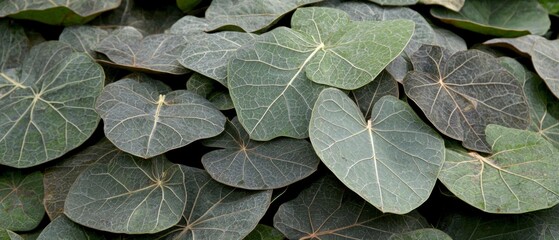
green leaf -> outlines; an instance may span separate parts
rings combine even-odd
[[[520,84],[515,77],[503,68],[494,57],[477,50],[462,51],[451,55],[449,51],[436,46],[423,45],[412,57],[412,62],[415,70],[408,73],[404,81],[404,89],[408,97],[414,101],[433,125],[442,133],[452,138],[462,141],[465,148],[483,152],[490,152],[490,146],[485,142],[484,131],[486,125],[492,123],[515,128],[525,129],[529,123],[529,112],[525,97]]]
[[[27,173],[22,172],[18,170],[10,170],[4,168],[0,177],[0,229],[5,229],[15,231],[28,231],[33,229],[38,226],[43,217],[45,212],[42,205],[43,195],[43,175],[38,171]]]
[[[0,36],[0,71],[6,70],[6,69],[18,67],[24,59],[24,55],[27,53],[29,42],[23,28],[19,25],[11,22],[3,18],[0,22],[0,32],[3,32]]]
[[[368,0],[370,1],[380,5],[395,6],[413,5],[417,3],[419,1],[417,0]]]
[[[236,118],[231,121],[226,123],[226,127],[223,133],[215,138],[204,140],[203,144],[210,147],[223,148],[223,149],[210,152],[204,155],[202,159],[202,163],[210,175],[217,181],[230,186],[246,189],[273,189],[287,186],[306,177],[315,172],[320,161],[314,152],[310,143],[303,139],[278,138],[267,142],[259,142],[251,140]]]
[[[346,89],[356,89],[372,81],[405,47],[413,32],[413,22],[406,20],[400,20],[376,22],[351,22],[347,14],[339,10],[324,8],[303,8],[296,11],[292,19],[292,29],[279,27],[258,37],[254,43],[240,48],[229,64],[229,89],[240,121],[252,139],[265,141],[280,136],[303,138],[308,137],[308,121],[310,117],[311,107],[319,93],[325,86],[316,84],[327,84]],[[356,49],[368,49],[363,51]]]
[[[32,1],[28,0],[14,1],[9,0],[0,2],[0,17],[4,17],[8,16],[12,18],[33,20],[53,25],[71,25],[82,24],[89,21],[102,12],[117,8],[120,4],[122,0],[102,0],[93,2],[86,0],[82,0],[64,1],[60,0],[46,1]]]
[[[161,156],[148,160],[142,159],[123,153],[119,153],[94,164],[87,168],[76,180],[70,189],[64,207],[64,213],[73,221],[81,225],[104,231],[129,234],[154,233],[170,228],[179,222],[186,202],[185,174],[179,165],[173,164]]]
[[[196,41],[192,42],[185,46],[183,51],[178,60],[180,64],[189,69],[197,72],[205,76],[213,79],[225,86],[227,86],[227,64],[229,60],[241,46],[250,42],[253,41],[256,35],[238,32],[220,32],[212,34],[202,34]]]
[[[62,32],[59,37],[59,41],[66,43],[72,47],[76,51],[85,53],[93,58],[97,58],[97,54],[94,50],[95,46],[102,40],[109,36],[108,32],[98,27],[90,26],[76,26],[74,27],[66,27]]]
[[[464,51],[468,49],[465,40],[456,34],[448,30],[440,28],[434,28],[435,33],[435,37],[433,45],[441,46],[451,53],[453,54],[460,51]]]
[[[419,0],[419,3],[431,5],[433,4],[440,5],[446,8],[456,12],[459,12],[465,3],[466,0]]]
[[[85,228],[73,222],[63,215],[61,215],[55,219],[46,226],[36,240],[66,239],[80,239],[97,240],[101,240],[106,239],[101,233]]]
[[[227,88],[214,80],[197,73],[194,73],[189,79],[186,84],[187,90],[191,91],[207,99],[216,106],[217,109],[222,110],[229,110],[234,108],[234,106],[231,97]]]
[[[204,32],[208,27],[208,20],[204,18],[200,18],[190,15],[186,15],[174,23],[169,30],[169,33],[182,35],[186,38],[190,40],[194,40],[206,33]]]
[[[551,41],[546,39],[541,39],[536,41],[533,47],[532,60],[534,67],[536,71],[539,75],[545,82],[553,94],[557,97],[559,97],[559,40],[555,40]]]
[[[274,23],[284,15],[304,5],[319,2],[323,0],[284,0],[280,1],[274,0],[239,0],[235,1],[225,0],[213,0],[206,12],[205,15],[209,22],[207,30],[217,30],[215,29],[231,26],[235,26],[240,28],[246,32],[253,32],[261,30],[268,27]]]
[[[95,101],[102,89],[105,76],[102,68],[84,53],[74,53],[70,46],[56,41],[42,43],[33,47],[18,70],[0,72],[0,112],[4,113],[0,115],[0,164],[21,168],[37,165],[57,158],[81,144],[93,133],[99,122],[99,117],[94,108]]]
[[[391,237],[390,240],[452,240],[452,238],[448,235],[442,231],[437,229],[431,228],[426,228],[422,229],[419,229],[404,233],[396,234]]]
[[[17,234],[9,230],[1,229],[0,227],[0,239],[5,240],[24,240],[24,238],[23,238]]]
[[[114,31],[107,37],[97,44],[94,50],[107,56],[111,61],[100,60],[100,62],[123,68],[139,71],[159,73],[166,73],[178,75],[187,73],[187,71],[177,60],[181,53],[186,41],[182,36],[171,34],[157,34],[144,37],[138,30],[132,27],[124,27]]]
[[[557,0],[539,0],[539,2],[549,13],[550,14],[555,14],[559,13],[559,1]]]
[[[431,9],[431,14],[444,22],[472,31],[488,35],[507,37],[515,37],[529,34],[544,35],[550,27],[550,20],[545,9],[540,6],[536,0],[511,0],[505,1],[483,0],[467,0],[464,4],[460,11],[456,12],[448,9],[439,7]]]
[[[537,35],[526,35],[521,37],[513,38],[497,38],[491,39],[483,43],[484,44],[492,46],[505,47],[509,48],[518,52],[524,56],[530,56],[533,54],[533,50],[535,42],[545,38],[541,36]]]
[[[260,191],[251,191],[233,188],[219,183],[213,180],[205,171],[190,167],[180,166],[188,177],[185,183],[189,197],[180,223],[172,229],[162,234],[168,239],[241,239],[249,234],[256,226],[265,213],[270,204],[272,194],[272,190]]]
[[[338,89],[326,89],[320,95],[314,107],[309,128],[311,142],[318,155],[328,168],[348,187],[383,212],[389,212],[401,214],[409,212],[417,207],[427,200],[433,188],[444,159],[444,141],[418,117],[408,105],[392,96],[386,96],[382,98],[374,105],[369,121],[365,119],[353,101]]]
[[[126,152],[145,158],[153,157],[173,149],[185,146],[196,140],[216,136],[224,130],[225,116],[209,102],[200,96],[187,90],[181,90],[173,91],[167,86],[161,82],[150,78],[145,75],[135,74],[110,84],[105,87],[97,102],[96,108],[104,121],[105,136],[119,148]]]
[[[203,1],[201,0],[176,0],[177,7],[178,6],[183,12],[187,12],[191,10]]]
[[[300,193],[296,198],[281,205],[274,217],[274,226],[289,239],[388,239],[391,235],[425,227],[429,224],[416,211],[405,215],[383,214],[361,198],[348,190],[332,176],[328,175],[321,178]]]
[[[284,238],[283,234],[274,228],[266,225],[260,224],[258,224],[254,230],[247,236],[243,239],[246,240],[283,240]]]
[[[394,78],[393,76],[386,71],[382,71],[380,75],[372,82],[358,89],[351,91],[350,97],[354,100],[365,117],[366,118],[370,118],[373,107],[376,102],[382,97],[387,95],[391,95],[397,97],[399,96],[398,82]]]
[[[71,186],[80,174],[89,166],[103,159],[111,158],[123,153],[117,148],[107,139],[103,139],[98,143],[70,156],[64,157],[53,166],[46,169],[44,173],[44,177],[43,181],[44,185],[44,193],[45,191],[43,202],[45,209],[50,219],[53,220],[64,213],[64,204]]]
[[[475,152],[469,152],[451,149],[447,149],[445,163],[439,177],[440,181],[455,195],[469,204],[484,211],[494,213],[522,213],[551,207],[559,202],[559,172],[557,171],[559,164],[556,160],[558,150],[537,133],[504,127],[490,124],[486,129],[487,141],[492,147],[493,155],[483,156]]]

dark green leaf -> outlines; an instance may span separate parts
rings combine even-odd
[[[19,67],[19,66],[23,60],[25,54],[27,53],[29,42],[23,28],[16,24],[4,19],[5,20],[0,20],[0,32],[2,33],[0,36],[0,71],[6,70],[6,69]],[[0,87],[1,90],[1,84]]]
[[[74,239],[101,240],[106,239],[100,232],[96,232],[92,230],[83,227],[73,222],[63,215],[61,215],[55,219],[46,226],[36,240],[68,239]]]
[[[26,173],[16,170],[3,169],[0,179],[0,228],[16,231],[28,231],[33,229],[38,226],[43,217],[45,212],[42,205],[43,195],[43,175],[39,172]]]
[[[203,1],[201,0],[176,0],[176,3],[177,5],[182,11],[187,12],[191,10]]]
[[[75,27],[68,27],[63,30],[59,37],[59,41],[66,43],[71,46],[74,50],[78,52],[82,52],[87,54],[93,58],[97,58],[97,54],[94,50],[95,47],[100,41],[109,36],[108,32],[98,27],[90,26],[77,26]]]
[[[194,73],[187,82],[187,89],[207,99],[216,106],[217,109],[222,110],[229,110],[234,108],[234,106],[231,97],[227,88],[221,84],[214,80],[197,73]]]
[[[544,37],[537,35],[526,35],[521,37],[513,38],[497,38],[489,40],[483,43],[484,44],[492,46],[507,47],[512,49],[516,51],[525,56],[530,56],[533,54],[533,50],[535,42],[541,39],[545,39]]]
[[[17,234],[9,230],[1,229],[0,227],[0,239],[5,240],[24,240],[24,238],[23,238]]]
[[[284,238],[283,234],[274,228],[266,225],[260,224],[258,224],[254,230],[247,236],[243,239],[246,240],[283,240]]]
[[[393,235],[390,239],[391,240],[452,240],[452,238],[448,235],[442,231],[437,229],[431,228],[423,228],[425,229],[414,230],[409,232],[397,234]]]
[[[398,82],[394,78],[393,76],[386,71],[383,71],[374,81],[358,89],[351,91],[350,95],[359,107],[365,118],[370,118],[371,113],[373,109],[374,104],[382,97],[387,95],[391,95],[397,97],[399,96]]]

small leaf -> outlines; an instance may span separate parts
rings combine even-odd
[[[0,239],[7,240],[24,240],[24,238],[13,232],[9,230],[1,229],[0,227]]]
[[[207,99],[214,104],[217,109],[222,110],[227,110],[234,109],[234,106],[231,97],[227,88],[214,80],[197,73],[194,73],[189,79],[186,84],[187,90],[191,91]]]
[[[161,156],[149,160],[141,159],[124,153],[120,153],[96,163],[87,168],[76,180],[70,189],[65,204],[64,213],[73,221],[81,225],[100,230],[109,232],[133,234],[148,233],[156,233],[171,227],[178,223],[186,202],[185,175],[179,165],[173,164]]]
[[[539,75],[545,82],[553,94],[557,97],[559,97],[559,40],[554,40],[552,41],[545,39],[536,40],[533,48],[532,59],[534,67],[536,71]]]
[[[59,37],[59,41],[66,43],[72,47],[76,51],[85,53],[93,58],[97,58],[97,54],[94,50],[94,47],[102,40],[109,36],[108,32],[98,27],[90,26],[77,26],[75,27],[66,27],[62,32]]]
[[[361,198],[348,190],[336,179],[329,175],[319,179],[299,194],[296,198],[281,205],[274,217],[274,226],[279,230],[289,239],[388,239],[391,235],[425,227],[429,224],[416,211],[405,215],[383,214]]]
[[[28,231],[33,229],[39,225],[45,213],[42,203],[43,197],[43,175],[39,172],[26,173],[16,170],[12,170],[4,169],[0,177],[0,229],[5,229],[15,231]]]
[[[176,0],[176,3],[179,8],[184,12],[187,12],[191,10],[203,1],[201,0]]]
[[[58,1],[33,1],[24,0],[20,1],[0,1],[0,17],[4,17],[8,16],[12,18],[32,20],[54,25],[71,25],[82,24],[89,21],[102,12],[117,8],[120,4],[122,0],[101,0],[92,2],[88,0]]]
[[[95,50],[107,56],[113,62],[101,60],[101,62],[113,65],[117,67],[127,68],[138,71],[161,73],[166,73],[178,75],[187,73],[187,71],[177,60],[181,53],[186,41],[182,36],[171,34],[162,34],[150,35],[145,37],[136,29],[132,27],[124,27],[113,32],[96,45]]]
[[[196,140],[216,136],[224,130],[225,116],[214,107],[210,102],[198,95],[186,90],[173,91],[161,82],[150,78],[144,75],[132,75],[128,77],[106,86],[97,102],[96,108],[103,119],[105,134],[109,140],[119,148],[126,152],[145,158],[156,156],[170,150],[184,146]]]
[[[17,24],[13,23],[6,19],[2,19],[0,22],[0,32],[3,32],[0,36],[0,71],[3,71],[7,69],[12,68],[19,67],[24,58],[24,55],[27,53],[29,42],[23,28]],[[0,87],[1,90],[1,84]]]
[[[559,13],[559,1],[555,0],[539,0],[539,2],[549,13],[550,14],[555,14]]]
[[[443,6],[446,8],[456,12],[459,12],[465,3],[466,0],[419,0],[420,3],[425,4],[431,5],[434,4]]]
[[[445,163],[439,177],[442,183],[459,198],[471,205],[484,211],[494,213],[522,213],[551,207],[559,202],[559,172],[557,171],[559,164],[556,160],[559,151],[538,134],[529,131],[507,128],[496,125],[488,125],[486,129],[487,141],[492,147],[493,155],[483,156],[474,152],[468,152],[451,149],[447,149]]]
[[[316,102],[309,128],[311,142],[317,154],[329,169],[348,187],[383,212],[389,212],[401,214],[409,212],[417,207],[427,200],[433,188],[444,159],[444,141],[418,117],[409,106],[392,96],[385,96],[376,103],[371,114],[371,119],[365,120],[358,108],[344,93],[339,90],[330,88],[323,91]]]
[[[468,49],[466,43],[463,38],[462,38],[456,34],[448,30],[441,28],[436,28],[434,29],[435,33],[435,37],[433,45],[441,46],[451,53],[453,54],[460,51],[465,51]]]
[[[541,39],[545,39],[544,37],[537,35],[526,35],[521,37],[513,38],[495,38],[487,41],[482,44],[493,46],[506,47],[516,51],[525,56],[530,56],[533,54],[533,50],[535,42]]]
[[[464,4],[460,11],[456,12],[445,8],[437,7],[431,9],[431,14],[435,17],[440,19],[444,22],[449,23],[461,28],[484,34],[505,37],[515,37],[529,34],[544,35],[550,27],[550,19],[545,10],[538,4],[537,0],[511,0],[505,1],[483,0],[467,0]]]
[[[234,118],[231,122],[227,121],[225,131],[220,135],[211,139],[204,140],[204,145],[211,147],[223,148],[223,149],[210,152],[204,155],[202,159],[202,163],[210,175],[217,181],[230,186],[246,189],[273,189],[287,186],[306,177],[315,172],[320,161],[314,152],[310,143],[303,139],[278,138],[267,142],[259,142],[251,140],[236,118]]]
[[[380,5],[392,6],[396,6],[413,5],[415,4],[419,1],[417,0],[368,0],[370,1]]]
[[[383,71],[374,81],[358,89],[351,91],[350,95],[359,107],[365,118],[370,118],[371,113],[373,109],[374,104],[382,97],[387,95],[391,95],[397,97],[399,96],[398,82],[387,71]]]
[[[284,0],[280,1],[272,0],[239,0],[235,1],[225,0],[213,0],[207,10],[205,15],[209,22],[208,30],[216,30],[216,29],[228,26],[235,26],[239,27],[246,32],[254,32],[265,28],[271,25],[284,15],[296,9],[301,6],[322,1],[323,0]]]
[[[103,87],[105,75],[102,68],[84,53],[75,53],[68,45],[55,41],[50,41],[34,46],[19,69],[0,73],[0,113],[0,143],[0,164],[20,168],[34,166],[59,157],[78,146],[91,136],[98,124],[100,118],[94,109],[94,104]]]
[[[247,236],[243,239],[246,240],[283,240],[284,238],[283,234],[274,228],[266,225],[260,224],[258,224],[254,230]]]
[[[415,70],[408,73],[404,81],[404,89],[408,97],[414,101],[437,129],[444,134],[452,138],[462,141],[466,148],[484,152],[490,152],[490,146],[485,142],[484,131],[486,125],[492,123],[515,128],[525,129],[529,123],[529,113],[527,104],[520,84],[513,75],[500,66],[495,58],[478,50],[461,51],[451,55],[449,51],[436,46],[425,45],[413,55],[412,60]]]
[[[396,234],[391,237],[390,240],[452,240],[452,238],[444,232],[440,230],[432,228],[425,228],[423,229],[419,229],[404,233]]]
[[[37,240],[65,239],[80,239],[97,240],[101,240],[106,239],[100,232],[96,232],[92,230],[88,229],[73,222],[63,215],[61,215],[48,224],[42,231]]]
[[[199,18],[191,15],[186,15],[174,23],[169,30],[170,34],[175,34],[182,35],[186,38],[190,40],[195,40],[199,36],[203,35],[208,27],[208,23],[207,19],[203,18]]]

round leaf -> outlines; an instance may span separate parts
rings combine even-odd
[[[213,106],[210,102],[198,95],[186,90],[173,91],[161,82],[150,78],[144,75],[133,75],[106,86],[97,102],[96,108],[103,119],[105,135],[119,148],[126,152],[146,158],[156,156],[170,150],[184,146],[196,140],[216,136],[224,130],[225,116]]]
[[[0,113],[0,143],[0,164],[21,168],[37,165],[57,158],[76,147],[88,139],[98,125],[99,117],[94,108],[94,104],[103,87],[105,75],[102,68],[84,53],[74,53],[70,46],[56,41],[52,41],[39,44],[32,48],[19,71],[0,72]]]
[[[358,107],[342,91],[335,89],[327,89],[321,93],[315,105],[309,128],[311,142],[318,155],[328,168],[348,187],[383,212],[406,213],[416,208],[427,200],[433,188],[444,159],[444,141],[418,117],[409,106],[392,96],[386,96],[380,99],[375,105],[369,120],[365,120]]]
[[[0,230],[2,228],[14,231],[28,231],[33,229],[39,225],[45,213],[42,203],[43,197],[43,175],[38,171],[27,174],[16,170],[3,170],[0,176]]]
[[[204,167],[213,178],[219,182],[232,186],[247,189],[272,189],[287,186],[308,176],[316,170],[320,161],[314,152],[310,143],[305,140],[301,139],[278,138],[267,142],[262,142],[252,141],[242,127],[236,118],[227,122],[225,130],[221,135],[204,141],[205,145],[212,147],[224,148],[225,149],[209,152],[203,156],[202,161]]]
[[[63,215],[61,215],[48,224],[43,230],[38,237],[37,240],[65,239],[80,239],[97,240],[101,240],[106,239],[101,233],[85,228],[73,222]]]
[[[185,175],[179,165],[173,164],[161,156],[148,160],[142,159],[123,153],[119,153],[114,156],[98,162],[87,168],[76,180],[70,189],[65,204],[64,213],[73,221],[81,225],[104,231],[129,234],[156,233],[171,227],[178,223],[186,202]]]

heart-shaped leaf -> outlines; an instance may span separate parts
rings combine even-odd
[[[65,216],[61,215],[48,224],[42,231],[36,240],[66,239],[79,239],[98,240],[102,240],[106,239],[100,232],[96,232],[90,229],[88,229],[73,222]]]
[[[365,118],[370,118],[373,107],[376,102],[382,97],[387,95],[391,95],[397,97],[399,96],[398,82],[394,78],[393,76],[386,71],[383,71],[374,81],[358,89],[351,91],[350,95],[359,107]]]
[[[173,34],[157,34],[144,37],[138,30],[132,27],[124,27],[113,32],[96,45],[95,50],[107,56],[112,62],[104,60],[100,62],[137,71],[174,74],[178,75],[187,73],[187,71],[177,60],[181,53],[186,41],[182,36]]]
[[[434,4],[443,6],[446,8],[456,12],[460,11],[464,4],[466,0],[419,0],[420,3],[429,5]]]
[[[103,87],[105,75],[102,68],[84,53],[74,53],[70,46],[56,41],[52,41],[39,44],[33,47],[25,59],[20,69],[13,71],[0,72],[0,113],[0,143],[0,164],[21,168],[37,165],[54,159],[73,149],[88,139],[98,125],[99,117],[94,108],[94,104]]]
[[[303,139],[278,138],[267,142],[263,142],[251,141],[248,135],[235,117],[231,122],[227,121],[225,130],[222,134],[214,138],[205,140],[203,144],[210,147],[225,148],[223,149],[210,152],[204,155],[202,159],[202,163],[212,178],[224,184],[245,189],[271,189],[283,187],[305,178],[315,171],[320,161],[314,152],[310,143]]]
[[[559,152],[552,144],[548,142],[539,134],[523,130],[513,129],[491,124],[486,127],[487,142],[492,146],[493,155],[483,156],[475,152],[470,152],[452,149],[447,149],[445,163],[439,177],[440,181],[455,195],[469,204],[484,211],[494,213],[522,213],[552,207],[559,202],[559,174],[557,170],[559,166],[556,157]]]
[[[254,230],[248,235],[243,239],[246,240],[281,240],[285,239],[285,238],[282,233],[275,229],[275,228],[267,226],[268,225],[258,224]]]
[[[289,239],[387,239],[395,233],[400,233],[422,228],[427,226],[426,220],[421,217],[416,211],[405,215],[383,214],[361,198],[348,190],[333,177],[328,175],[321,178],[300,193],[296,198],[281,205],[274,217],[274,226],[279,230]]]
[[[185,175],[179,165],[173,164],[161,156],[149,160],[141,159],[125,153],[120,152],[113,156],[109,157],[90,166],[78,177],[70,189],[65,203],[64,210],[65,215],[78,224],[103,231],[132,234],[149,233],[156,233],[171,227],[178,223],[186,202]]]
[[[437,229],[431,228],[426,228],[422,229],[419,229],[404,233],[396,234],[391,237],[390,240],[452,240],[452,239],[449,235],[442,231]]]
[[[205,98],[215,105],[216,108],[220,110],[229,110],[234,108],[234,106],[231,97],[227,88],[221,84],[212,79],[197,73],[194,73],[189,79],[186,84],[187,90],[191,91]]]
[[[183,51],[178,60],[185,67],[217,81],[227,87],[226,78],[227,80],[227,64],[229,60],[241,46],[254,40],[255,35],[246,33],[236,32],[220,32],[218,33],[201,35],[195,42],[192,42],[185,46]]]
[[[109,36],[109,33],[105,30],[98,27],[90,26],[77,26],[73,27],[66,27],[62,32],[59,37],[59,41],[66,43],[71,46],[74,50],[78,52],[82,52],[87,54],[93,58],[97,58],[97,54],[94,50],[95,46],[102,40]]]
[[[11,68],[19,67],[24,57],[24,54],[27,53],[28,47],[29,42],[23,28],[20,26],[5,19],[1,19],[0,22],[0,32],[3,32],[0,36],[0,71],[2,71]]]
[[[260,191],[251,191],[233,188],[219,183],[213,180],[205,171],[191,167],[181,166],[182,169],[188,177],[185,183],[189,197],[180,223],[168,231],[161,233],[168,239],[182,239],[186,240],[197,239],[242,239],[252,231],[263,216],[270,205],[272,193],[272,190]]]
[[[296,9],[301,6],[322,1],[323,0],[284,0],[280,1],[274,0],[239,0],[235,1],[225,0],[213,0],[207,10],[205,15],[209,22],[208,30],[215,30],[219,28],[233,26],[239,27],[246,32],[254,32],[268,27],[278,20],[282,16]]]
[[[529,113],[527,104],[520,84],[513,75],[503,68],[494,57],[477,50],[462,51],[451,55],[448,51],[437,46],[423,45],[412,57],[414,71],[409,72],[404,81],[404,88],[407,96],[415,102],[435,127],[444,134],[452,138],[462,141],[466,148],[484,152],[490,152],[490,146],[485,142],[484,131],[486,125],[492,123],[515,128],[525,129],[529,123]]]
[[[347,14],[339,10],[324,8],[304,8],[297,10],[292,18],[292,29],[279,27],[258,37],[254,43],[240,48],[229,64],[228,82],[231,96],[241,123],[248,132],[251,138],[257,140],[268,140],[280,136],[286,136],[296,138],[304,138],[308,136],[308,121],[310,117],[311,107],[319,93],[325,87],[316,83],[331,85],[346,89],[356,89],[372,81],[405,47],[413,32],[413,22],[407,20],[355,22],[350,21]]]
[[[205,99],[198,95],[186,90],[171,91],[169,87],[159,81],[154,80],[144,75],[136,74],[107,85],[99,97],[96,108],[103,119],[105,134],[109,140],[119,148],[134,155],[149,158],[163,153],[170,150],[184,146],[196,140],[216,136],[224,130],[225,116]]]
[[[511,0],[505,1],[483,0],[467,0],[459,12],[440,7],[431,8],[431,14],[435,17],[443,21],[468,30],[484,34],[505,37],[515,37],[529,34],[544,35],[550,27],[550,20],[546,10],[541,7],[536,0]]]
[[[358,107],[342,91],[335,89],[326,89],[320,95],[314,107],[309,128],[311,142],[316,152],[326,166],[348,187],[383,212],[406,213],[416,208],[427,200],[433,188],[444,159],[444,143],[438,134],[423,123],[408,105],[392,96],[385,96],[376,103],[371,114],[371,119],[365,120]]]
[[[14,231],[28,231],[33,229],[39,225],[45,213],[42,203],[43,197],[43,175],[39,172],[26,173],[16,170],[12,170],[4,169],[0,177],[0,229],[6,229]]]
[[[95,1],[83,0],[61,1],[39,1],[23,0],[13,1],[0,1],[0,17],[5,17],[7,16],[18,19],[24,19],[33,20],[53,25],[69,25],[82,24],[91,20],[102,12],[117,8],[120,4],[122,0],[101,0]]]

